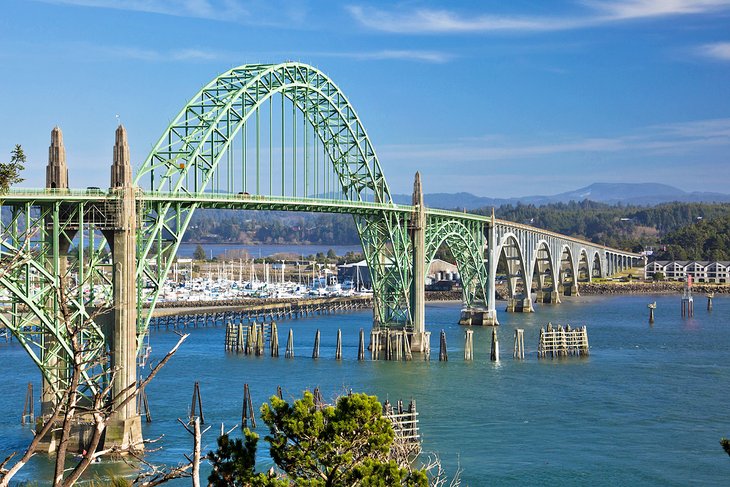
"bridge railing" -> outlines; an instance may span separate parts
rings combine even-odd
[[[262,203],[306,206],[311,205],[346,207],[359,208],[370,208],[376,210],[384,210],[404,212],[412,212],[411,206],[388,203],[380,203],[369,201],[350,201],[346,200],[304,197],[258,195],[244,194],[222,193],[206,193],[193,196],[183,193],[155,192],[145,191],[140,198],[150,201],[160,200],[171,201],[186,201],[194,199],[198,201],[237,203]]]
[[[591,247],[600,249],[620,254],[638,258],[643,256],[640,254],[621,250],[609,247],[604,245],[578,238],[561,234],[529,225],[516,223],[504,220],[495,219],[495,224],[507,226],[513,228],[521,229],[545,235]]]
[[[30,198],[53,199],[71,197],[98,199],[103,199],[115,196],[106,189],[92,187],[84,189],[69,189],[47,188],[10,188],[7,192],[0,194],[0,199],[26,199]]]

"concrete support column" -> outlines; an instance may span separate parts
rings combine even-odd
[[[422,187],[419,172],[416,172],[415,177],[412,202],[415,209],[412,218],[410,227],[411,241],[413,248],[412,257],[413,255],[412,269],[413,273],[411,293],[411,309],[413,329],[410,346],[412,352],[424,352],[425,316],[425,243],[426,221]]]
[[[112,396],[118,403],[130,393],[136,393],[134,384],[137,378],[136,352],[137,346],[136,326],[137,322],[136,261],[136,242],[137,220],[135,194],[135,189],[132,185],[132,177],[128,143],[125,129],[121,125],[117,128],[114,150],[114,160],[111,171],[111,182],[112,188],[120,198],[117,213],[117,224],[111,241],[113,266],[113,300],[114,306],[111,312],[111,364],[116,370],[112,387]],[[123,448],[142,441],[140,418],[136,409],[136,401],[132,400],[124,407],[118,408],[107,430],[105,446],[119,445]],[[120,396],[126,390],[131,387],[130,391]]]
[[[487,312],[487,319],[490,325],[494,326],[499,325],[496,309],[496,274],[499,257],[497,249],[494,209],[492,209],[492,217],[488,227],[487,236],[488,234],[488,267]]]

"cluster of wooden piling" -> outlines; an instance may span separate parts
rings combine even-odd
[[[149,326],[153,328],[173,329],[191,327],[212,327],[230,323],[241,323],[248,324],[252,322],[281,321],[287,319],[295,319],[362,309],[372,308],[372,297],[341,297],[339,298],[322,298],[298,300],[294,300],[247,306],[238,305],[236,309],[225,311],[205,311],[206,308],[201,308],[199,312],[192,312],[177,314],[173,313],[152,317]],[[206,305],[212,306],[211,302]]]
[[[381,355],[380,351],[384,351],[384,360],[412,360],[412,355],[409,338],[407,331],[403,330],[387,329],[375,329],[371,331],[370,340],[371,356],[371,360],[378,360]],[[363,346],[361,334],[361,346]]]
[[[401,452],[410,457],[416,457],[421,451],[421,440],[419,426],[418,414],[415,400],[412,398],[407,408],[404,409],[403,400],[398,400],[395,407],[387,400],[383,403],[383,416],[391,421],[394,432],[394,437],[393,448],[397,448]]]
[[[540,330],[538,349],[538,357],[543,358],[548,356],[553,357],[578,356],[588,356],[589,350],[587,328],[584,326],[573,329],[568,324],[564,327],[560,325],[554,327],[550,322],[546,327]]]
[[[247,326],[231,323],[227,324],[225,338],[225,351],[240,353],[247,355],[261,356],[265,354],[267,341],[270,357],[279,357],[279,349],[278,328],[276,322],[258,324],[254,322]],[[387,350],[393,357],[400,356],[394,351],[400,346],[407,351],[410,360],[410,350],[407,345],[403,345],[402,340],[407,343],[407,337],[398,340],[389,340],[393,345]],[[290,327],[285,350],[285,358],[292,358],[295,356],[293,331]],[[316,329],[312,354],[312,359],[320,359],[320,351],[321,331]],[[342,331],[338,328],[335,355],[335,360],[342,360],[343,356],[342,349]],[[365,360],[364,330],[360,328],[358,352],[358,360]]]
[[[236,324],[230,323],[226,324],[225,345],[225,350],[248,355],[253,355],[260,356],[264,355],[264,350],[267,336],[271,345],[271,356],[278,356],[278,339],[276,326],[276,322],[264,323],[259,324],[255,321],[246,326],[241,323]],[[276,350],[273,349],[275,344]]]
[[[226,329],[225,350],[248,355],[262,356],[266,353],[267,345],[271,357],[279,357],[279,342],[276,322],[246,325],[229,323]],[[550,322],[540,333],[537,357],[587,356],[589,348],[586,326],[574,329],[569,326],[554,326]],[[373,329],[370,335],[370,359],[400,361],[413,359],[408,332],[403,330],[381,329]],[[520,360],[525,359],[524,329],[515,329],[514,338],[513,358]],[[464,360],[468,361],[475,360],[473,330],[467,329],[464,336]],[[498,328],[493,326],[491,333],[490,360],[497,363],[500,359]],[[439,337],[439,361],[449,361],[446,333],[442,328]],[[284,357],[291,358],[295,357],[293,329],[289,328]],[[315,332],[311,358],[320,359],[321,332],[318,328]],[[366,347],[364,330],[360,328],[357,360],[365,360]],[[335,360],[343,360],[343,346],[342,331],[338,328],[335,351]],[[426,342],[424,360],[430,360],[430,346]]]

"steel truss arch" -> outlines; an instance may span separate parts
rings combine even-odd
[[[451,251],[457,264],[462,283],[462,295],[464,307],[486,307],[488,298],[488,279],[484,256],[486,240],[482,223],[471,221],[461,221],[432,216],[428,218],[426,233],[425,258],[425,271],[427,275],[436,253],[440,246],[445,243]]]
[[[326,75],[312,67],[301,63],[285,63],[276,65],[244,65],[218,76],[193,97],[170,125],[137,173],[134,183],[139,184],[149,175],[150,190],[199,197],[209,190],[215,190],[215,175],[222,157],[229,149],[233,139],[259,107],[277,93],[288,99],[314,129],[336,173],[343,200],[392,204],[392,198],[377,157],[363,126],[353,108],[342,92]],[[408,298],[411,277],[406,215],[381,210],[366,217],[355,216],[355,221],[362,241],[366,259],[371,269],[375,295],[380,302],[376,308],[375,321],[387,327],[389,323],[404,324],[410,321]],[[146,208],[140,232],[137,279],[151,282],[155,291],[149,309],[138,309],[138,333],[140,340],[146,330],[163,281],[169,270],[183,236],[198,205],[192,204],[182,206],[171,201],[159,201]]]

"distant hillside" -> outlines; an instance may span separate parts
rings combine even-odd
[[[431,207],[444,209],[463,208],[470,210],[487,207],[519,204],[542,206],[553,203],[563,203],[587,200],[614,205],[616,204],[644,206],[654,205],[671,202],[690,202],[723,203],[730,202],[730,194],[703,192],[687,192],[675,187],[663,184],[653,183],[594,183],[589,186],[575,190],[550,196],[539,195],[510,198],[493,198],[476,196],[470,193],[429,193],[424,196],[426,205]],[[411,195],[394,195],[395,202],[402,204],[411,204]]]

